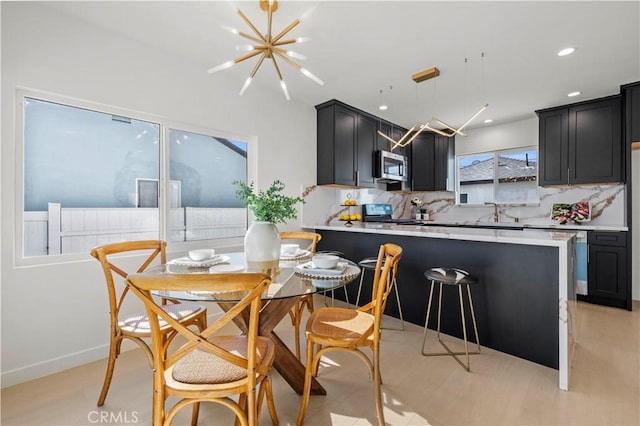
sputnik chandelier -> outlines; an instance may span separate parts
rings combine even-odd
[[[462,130],[468,125],[483,111],[488,107],[488,103],[484,103],[477,112],[476,112],[463,124],[457,128],[433,116],[430,121],[425,124],[417,123],[410,129],[397,141],[379,131],[377,132],[392,143],[391,151],[398,147],[404,147],[411,143],[422,131],[429,130],[442,136],[448,137],[452,137],[456,135],[467,136]],[[417,83],[439,76],[440,73],[436,66],[416,73],[412,75],[412,79]],[[484,51],[481,55],[483,67],[483,98],[484,96]],[[434,100],[435,98],[435,82],[434,84]],[[465,67],[467,63],[467,58],[465,58]],[[443,129],[434,126],[440,126],[445,128]]]
[[[273,14],[278,8],[278,0],[259,0],[260,8],[267,13],[267,32],[263,35],[241,10],[236,10],[256,36],[232,29],[232,32],[255,43],[255,45],[244,46],[249,53],[209,69],[207,73],[211,74],[231,67],[236,64],[254,57],[259,56],[258,60],[241,89],[240,93],[241,97],[251,83],[258,70],[266,58],[271,60],[280,81],[280,85],[287,100],[291,100],[287,87],[280,70],[276,57],[280,58],[298,70],[304,75],[322,86],[325,83],[309,71],[290,58],[305,59],[303,55],[287,50],[281,46],[289,45],[306,41],[304,38],[283,38],[303,20],[304,16],[295,20],[276,35],[272,35],[272,20]]]

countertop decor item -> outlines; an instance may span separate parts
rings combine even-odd
[[[243,182],[237,181],[232,182],[240,188],[236,192],[236,197],[243,201],[247,208],[253,213],[255,220],[248,229],[244,241],[244,245],[248,271],[261,271],[267,273],[273,272],[277,269],[280,257],[280,234],[276,226],[277,223],[283,223],[288,219],[295,219],[297,215],[296,204],[305,201],[300,197],[292,197],[281,194],[285,186],[281,181],[276,180],[265,190],[255,191],[253,182],[248,185]]]
[[[551,218],[560,222],[560,224],[574,223],[579,224],[583,222],[591,220],[591,210],[589,201],[581,201],[577,203],[553,203],[552,209]]]

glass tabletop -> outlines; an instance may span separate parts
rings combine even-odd
[[[341,257],[337,271],[324,271],[310,268],[311,255],[281,259],[277,267],[273,269],[257,270],[247,268],[244,252],[220,254],[220,262],[209,262],[206,266],[198,266],[188,265],[187,261],[183,262],[179,259],[175,259],[164,264],[147,269],[143,274],[202,274],[219,273],[262,272],[271,275],[272,281],[267,291],[263,293],[262,300],[298,297],[307,294],[320,293],[333,290],[344,286],[359,277],[361,271],[357,264]],[[228,292],[223,296],[219,297],[214,288],[209,291],[152,291],[154,295],[165,298],[194,301],[230,301]]]

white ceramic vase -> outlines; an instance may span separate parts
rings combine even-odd
[[[280,255],[280,236],[276,225],[270,222],[262,221],[254,221],[248,229],[244,241],[245,254],[247,265],[247,270],[271,274],[278,266]]]

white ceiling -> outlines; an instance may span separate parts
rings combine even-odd
[[[435,116],[453,125],[460,125],[486,101],[490,106],[468,128],[481,125],[484,119],[493,118],[494,124],[534,116],[533,110],[619,93],[619,85],[640,80],[640,1],[562,2],[543,1],[521,2],[342,1],[281,1],[274,17],[274,34],[313,7],[312,14],[289,34],[294,37],[311,37],[310,41],[290,48],[308,57],[300,63],[326,82],[321,87],[286,64],[279,62],[292,99],[314,105],[334,98],[407,127]],[[251,32],[235,10],[239,7],[261,31],[266,31],[266,14],[254,0],[231,3],[226,1],[94,2],[44,2],[47,6],[177,55],[201,68],[204,74],[209,68],[241,55],[234,47],[247,42],[222,26]],[[255,64],[254,59],[209,76],[240,87]],[[273,89],[273,96],[283,97],[271,63],[265,62],[244,97],[257,85]],[[435,66],[442,72],[438,78],[417,84],[410,78],[413,73]],[[572,56],[558,57],[555,53],[568,45],[578,49]],[[387,112],[377,111],[381,99],[391,106]],[[567,93],[578,90],[583,95],[568,99]]]

